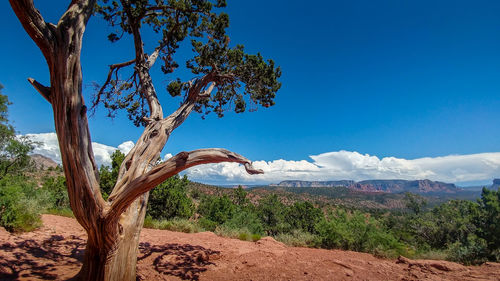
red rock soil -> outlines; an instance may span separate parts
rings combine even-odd
[[[455,263],[443,261],[398,259],[394,260],[381,259],[368,254],[346,251],[288,247],[269,237],[264,238],[257,242],[250,242],[220,237],[210,232],[188,234],[161,230],[143,229],[141,236],[140,252],[137,268],[139,280],[302,280],[500,280],[500,263],[489,263],[475,267],[468,267]],[[50,215],[43,215],[44,226],[37,231],[20,234],[11,234],[0,228],[0,280],[67,280],[75,275],[80,267],[86,236],[83,230],[74,219]]]

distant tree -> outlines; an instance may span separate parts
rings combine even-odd
[[[24,171],[31,166],[31,157],[27,154],[33,150],[35,143],[26,137],[18,137],[14,128],[9,122],[8,117],[8,107],[11,103],[9,101],[7,96],[2,94],[3,85],[0,83],[0,179],[1,179],[10,173],[19,173]]]
[[[486,240],[488,244],[488,248],[490,252],[490,260],[500,260],[500,188],[497,190],[491,190],[487,188],[483,188],[482,191],[481,198],[479,202],[481,209],[481,216],[479,220],[481,233],[480,231],[479,236]]]
[[[406,204],[406,208],[413,212],[414,214],[419,215],[425,207],[427,204],[427,202],[425,198],[419,195],[408,192],[406,194],[405,192],[405,196],[404,200]]]
[[[158,165],[160,154],[172,132],[185,121],[192,111],[208,114],[212,112],[221,117],[227,109],[240,113],[245,111],[247,102],[253,104],[252,110],[259,105],[266,107],[273,106],[275,94],[281,85],[277,80],[281,73],[272,60],[265,60],[260,54],[252,55],[246,54],[242,45],[231,46],[226,30],[229,25],[228,15],[219,11],[226,6],[226,0],[124,0],[116,1],[76,0],[68,1],[67,9],[56,24],[46,22],[31,0],[9,0],[10,4],[25,30],[38,46],[47,62],[50,75],[50,86],[45,86],[30,78],[30,82],[52,106],[71,207],[76,218],[89,236],[79,277],[83,280],[135,280],[138,243],[145,215],[149,191],[170,177],[189,167],[205,163],[235,162],[243,164],[249,174],[262,173],[251,166],[251,161],[240,155],[223,149],[203,149],[180,153]],[[92,108],[102,103],[112,117],[117,110],[124,109],[134,124],[144,126],[144,131],[120,167],[117,181],[106,201],[102,197],[87,119],[87,110],[82,93],[81,51],[83,35],[88,21],[94,12],[102,16],[117,30],[107,37],[113,43],[128,35],[134,41],[131,60],[111,65],[105,82],[98,87]],[[166,89],[172,97],[182,96],[179,108],[165,118],[151,74],[152,68],[158,60],[163,62],[161,69],[172,81]],[[193,75],[191,80],[181,80],[175,73],[178,66],[174,56],[185,40],[190,41],[194,56],[186,61],[186,67]],[[142,39],[158,35],[159,41],[153,40],[153,47]],[[141,33],[148,28],[153,31],[146,36]]]
[[[292,229],[301,229],[313,233],[315,229],[315,225],[323,218],[323,213],[319,208],[315,208],[313,204],[307,201],[303,201],[301,202],[296,202],[287,210],[286,217],[286,221],[291,225]]]
[[[122,163],[126,156],[119,150],[115,150],[111,156],[111,167],[106,165],[102,165],[99,170],[99,180],[104,199],[107,199],[111,193],[113,188],[116,184],[118,178],[120,167]]]
[[[241,207],[243,207],[249,204],[250,202],[251,201],[247,198],[248,192],[247,192],[243,189],[241,185],[239,185],[238,188],[234,189],[233,194],[233,203]]]
[[[50,193],[53,207],[60,209],[69,208],[70,206],[69,201],[66,184],[66,179],[62,176],[58,176],[54,177],[47,177],[42,184],[42,188],[47,190]]]
[[[266,197],[259,201],[258,210],[258,214],[263,224],[263,226],[268,235],[276,235],[283,231],[287,226],[285,220],[286,206],[281,202],[276,194],[273,194]]]
[[[232,217],[236,208],[236,207],[227,195],[225,195],[220,197],[216,196],[205,196],[200,203],[198,207],[198,212],[207,219],[214,222],[219,225],[224,223]]]
[[[189,182],[186,176],[181,178],[178,174],[169,178],[151,191],[147,212],[152,218],[157,219],[190,218],[194,210],[194,205],[191,199],[187,195],[186,188]]]

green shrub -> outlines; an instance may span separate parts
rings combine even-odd
[[[46,203],[48,196],[39,190],[35,190],[34,185],[19,177],[6,177],[0,181],[0,225],[10,231],[18,232],[19,231],[31,231],[42,225],[41,224],[40,213],[47,207],[47,203]]]
[[[207,231],[215,231],[215,230],[218,225],[218,223],[211,220],[207,218],[203,217],[202,217],[198,219],[198,225]]]
[[[245,229],[251,233],[259,234],[263,234],[263,228],[262,224],[256,214],[248,210],[244,209],[245,210],[240,210],[235,213],[232,218],[223,224],[229,228],[236,229]]]
[[[70,207],[69,199],[67,189],[65,177],[61,176],[55,177],[49,177],[45,178],[41,189],[45,191],[49,194],[50,198],[50,208],[57,209],[69,209]]]
[[[320,221],[323,216],[322,212],[319,208],[315,208],[311,203],[307,201],[294,203],[286,212],[286,221],[290,225],[292,229],[298,229],[312,233],[315,231],[314,226]]]
[[[258,215],[263,225],[264,229],[268,235],[274,236],[280,233],[288,231],[290,227],[290,225],[286,223],[285,218],[286,210],[286,206],[281,202],[276,194],[272,194],[260,200],[257,209]]]
[[[248,232],[241,232],[239,235],[238,239],[245,241],[249,240],[250,236]]]
[[[330,215],[328,219],[324,219],[317,224],[315,228],[318,235],[316,245],[325,248],[337,248],[356,251],[367,252],[386,257],[394,257],[400,255],[406,255],[408,251],[406,246],[398,241],[383,225],[373,218],[357,211],[350,214],[343,210],[338,210]]]
[[[239,228],[241,229],[236,228],[232,228],[224,224],[225,225],[217,226],[214,232],[216,234],[220,236],[226,237],[233,238],[245,241],[249,241],[253,239],[253,234],[246,228]],[[260,240],[260,235],[259,238]]]
[[[256,242],[261,239],[261,235],[257,234],[252,234],[251,239],[253,242]]]
[[[48,214],[56,215],[61,216],[72,218],[76,218],[75,217],[71,209],[69,208],[50,208],[45,211]]]
[[[170,220],[155,220],[150,216],[146,216],[143,226],[146,228],[158,229],[174,231],[178,232],[191,233],[195,233],[199,232],[203,230],[199,225],[192,221],[186,219],[182,219],[178,218]]]
[[[467,265],[474,264],[480,264],[488,260],[487,258],[488,254],[488,248],[487,241],[474,235],[470,235],[465,243],[460,242],[458,241],[454,243],[449,247],[447,259],[453,261],[459,262]]]
[[[221,197],[211,196],[204,196],[201,201],[198,207],[198,212],[204,217],[220,225],[224,223],[232,217],[236,207],[232,202],[227,195]]]
[[[153,189],[150,194],[148,207],[147,208],[147,214],[151,216],[152,218],[162,220],[168,220],[176,218],[190,218],[194,211],[194,205],[191,199],[187,196],[186,187],[189,181],[185,175],[182,179],[177,174],[176,176],[171,177],[161,184]]]
[[[294,230],[290,233],[282,233],[278,235],[275,237],[277,241],[283,242],[285,244],[289,246],[298,247],[311,247],[315,245],[315,241],[317,241],[317,236],[308,232],[299,229],[295,229],[297,230]]]

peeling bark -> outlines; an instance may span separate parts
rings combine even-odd
[[[108,201],[103,201],[98,180],[98,171],[93,154],[87,116],[87,109],[82,94],[82,78],[80,58],[83,34],[96,0],[73,0],[57,24],[46,23],[34,5],[32,0],[10,0],[10,4],[26,31],[40,49],[48,64],[50,75],[50,87],[45,87],[30,77],[29,81],[35,88],[52,106],[56,131],[58,138],[71,207],[77,220],[87,232],[88,238],[82,268],[78,276],[80,280],[102,280],[131,281],[136,279],[136,266],[139,237],[143,225],[149,191],[165,180],[183,170],[193,166],[208,163],[233,162],[242,163],[250,174],[263,173],[253,168],[249,160],[238,154],[222,149],[204,149],[180,153],[160,165],[156,165],[161,152],[173,130],[183,123],[192,111],[197,100],[210,94],[214,86],[211,75],[207,75],[193,83],[183,104],[167,118],[163,118],[162,108],[158,100],[149,71],[156,57],[147,60],[142,47],[142,41],[138,28],[133,30],[137,58],[131,61],[111,66],[110,73],[116,68],[135,63],[137,73],[140,81],[141,93],[148,102],[150,113],[144,132],[124,160],[120,170],[117,182]]]

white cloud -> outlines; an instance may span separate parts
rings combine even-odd
[[[462,155],[451,155],[440,157],[429,157],[414,159],[407,159],[392,157],[379,158],[368,154],[341,150],[343,151],[328,152],[317,155],[311,155],[309,160],[291,161],[282,159],[270,161],[255,161],[253,164],[255,168],[262,169],[265,173],[261,175],[248,175],[243,167],[236,163],[225,163],[201,165],[187,169],[186,173],[190,179],[201,182],[222,184],[245,183],[250,184],[275,183],[285,180],[335,180],[348,179],[356,181],[370,179],[428,179],[454,183],[487,181],[500,176],[500,152]],[[51,158],[60,164],[61,162],[56,133],[46,133],[44,134],[26,134],[34,140],[42,143],[33,152],[38,153]],[[98,143],[92,143],[96,161],[99,166],[103,164],[109,165],[111,161],[110,156],[117,148],[126,154],[135,144],[131,141],[126,141],[118,146],[118,148]],[[173,155],[169,153],[164,156],[163,160],[170,159]]]
[[[61,164],[61,157],[58,142],[57,135],[54,133],[43,133],[39,134],[26,134],[26,136],[35,141],[41,144],[34,149],[33,153],[43,155],[52,159],[57,163]],[[92,142],[92,147],[94,154],[95,160],[98,166],[111,164],[111,154],[118,149],[123,153],[127,153],[131,150],[134,145],[133,141],[127,141],[116,147],[118,148],[94,142]]]
[[[127,154],[131,151],[135,144],[131,141],[126,141],[118,146],[118,148],[122,153]]]
[[[310,156],[312,161],[303,160],[299,161],[276,160],[272,161],[254,161],[254,167],[264,170],[265,174],[251,176],[247,174],[242,166],[234,163],[211,164],[194,167],[187,171],[187,176],[194,180],[215,183],[227,182],[232,183],[275,183],[285,180],[337,180],[348,179],[357,181],[371,179],[405,179],[409,180],[420,179],[428,179],[453,183],[489,181],[493,178],[500,176],[500,153],[485,153],[462,155],[452,155],[441,157],[411,159],[413,160],[391,157],[386,157],[381,159],[376,156],[347,151],[335,151]]]

